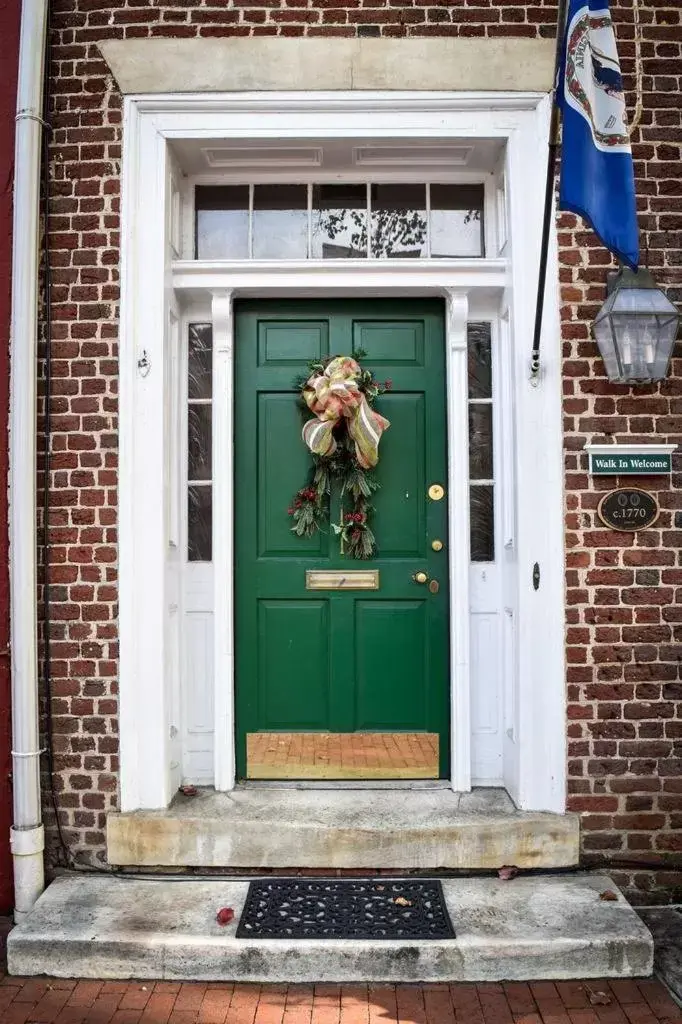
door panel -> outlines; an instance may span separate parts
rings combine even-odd
[[[428,488],[425,473],[425,398],[423,394],[389,394],[382,396],[381,411],[392,423],[380,446],[380,473],[381,487],[373,497],[377,527],[381,532],[381,558],[398,557],[424,557],[426,549],[426,503],[424,497]],[[405,458],[406,451],[410,453],[410,459]]]
[[[257,398],[257,469],[256,510],[258,519],[258,558],[299,557],[308,554],[327,555],[329,535],[319,532],[308,538],[300,538],[291,532],[287,509],[298,484],[292,485],[292,481],[304,481],[310,465],[310,455],[301,440],[301,411],[290,393],[261,392]]]
[[[447,499],[432,501],[426,496],[430,483],[446,484],[445,371],[442,304],[438,301],[310,301],[237,304],[235,370],[235,573],[237,760],[239,778],[447,777],[449,769],[449,727]],[[295,381],[306,374],[308,360],[364,350],[363,363],[381,379],[392,378],[392,390],[379,398],[375,406],[392,424],[381,440],[373,525],[379,551],[368,563],[345,558],[329,525],[311,538],[296,538],[286,511],[297,489],[305,484],[312,460],[301,438],[301,425],[311,415],[301,409]],[[307,591],[306,570],[359,570],[377,570],[380,582],[376,590]],[[412,579],[417,571],[439,581],[437,594]],[[331,497],[330,519],[340,522],[341,505],[338,487]],[[431,540],[443,540],[443,550],[434,553]]]
[[[259,600],[258,605],[258,646],[260,655],[259,694],[260,725],[264,729],[329,729],[329,663],[328,640],[329,625],[328,602],[323,600]],[[282,680],[297,679],[296,687],[283,687]]]
[[[356,691],[357,695],[356,722],[358,729],[428,730],[428,709],[427,688],[423,685],[428,673],[426,622],[428,608],[426,601],[357,600],[355,607]]]

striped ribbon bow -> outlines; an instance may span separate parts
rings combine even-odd
[[[347,430],[355,445],[357,462],[364,469],[374,468],[378,461],[378,446],[382,433],[390,426],[390,422],[372,409],[357,383],[362,373],[358,364],[350,357],[341,356],[333,358],[323,372],[313,374],[303,388],[303,397],[316,418],[303,425],[302,438],[313,453],[323,457],[332,455],[338,446],[332,432],[343,416],[348,420]]]

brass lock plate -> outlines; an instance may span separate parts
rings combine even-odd
[[[428,588],[431,594],[437,594],[439,591],[439,581],[435,579],[431,579],[428,585]]]
[[[443,498],[445,493],[442,485],[438,484],[432,484],[428,490],[428,495],[430,499],[434,501],[438,501]]]

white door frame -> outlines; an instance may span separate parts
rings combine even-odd
[[[481,295],[496,295],[499,312],[509,317],[516,432],[516,535],[511,539],[520,565],[513,610],[516,620],[516,674],[519,681],[509,788],[520,807],[563,811],[565,804],[565,716],[563,634],[563,540],[559,350],[556,251],[550,252],[544,339],[545,362],[540,387],[529,384],[528,365],[541,216],[544,155],[547,137],[548,97],[534,94],[338,93],[325,94],[189,95],[130,97],[124,103],[122,311],[120,350],[120,480],[119,484],[121,809],[166,807],[173,795],[171,697],[163,669],[170,641],[167,577],[169,481],[167,471],[164,371],[169,355],[167,315],[171,294],[211,294],[214,328],[214,462],[221,470],[213,475],[214,527],[216,788],[226,790],[234,786],[233,615],[231,587],[232,573],[232,423],[233,297],[244,295],[440,295],[446,298],[449,456],[467,441],[466,309]],[[511,259],[276,263],[183,262],[177,259],[175,203],[167,201],[171,170],[167,143],[178,138],[307,138],[334,137],[497,138],[506,141]],[[469,725],[468,470],[466,459],[449,459],[450,521],[452,787],[463,791],[470,787]],[[541,566],[541,589],[536,593],[531,582],[534,562]]]

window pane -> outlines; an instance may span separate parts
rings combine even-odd
[[[239,186],[197,186],[195,193],[196,229],[196,255],[198,259],[243,259],[248,257],[248,227],[249,189],[247,185]]]
[[[188,479],[193,481],[200,480],[210,480],[212,476],[212,438],[211,434],[212,418],[212,404],[202,404],[200,405],[190,405],[188,412]]]
[[[188,356],[188,399],[209,399],[212,395],[212,324],[189,324]]]
[[[364,258],[367,254],[367,189],[365,185],[342,185],[331,184],[313,186],[312,234],[312,257],[317,259]]]
[[[469,472],[471,480],[489,480],[493,478],[492,409],[491,404],[469,404]]]
[[[427,223],[426,218],[425,185],[392,184],[384,185],[371,185],[371,234],[372,256],[382,258],[415,258],[426,256]]]
[[[208,485],[191,486],[188,491],[188,561],[211,561],[212,557],[212,487]]]
[[[470,529],[471,561],[475,562],[486,561],[493,561],[495,556],[494,549],[494,488],[490,485],[471,485],[470,490]]]
[[[256,185],[254,189],[253,234],[253,256],[257,259],[307,259],[308,239],[307,187],[303,185]]]
[[[491,328],[489,323],[470,323],[467,327],[468,351],[468,373],[469,399],[490,398],[492,394],[491,355]]]
[[[484,252],[483,241],[483,185],[432,184],[430,190],[430,211],[431,255],[435,257],[451,257],[482,256]]]

